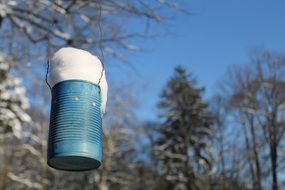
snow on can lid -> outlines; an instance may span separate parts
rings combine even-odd
[[[98,84],[102,71],[103,67],[100,61],[97,56],[93,55],[87,51],[80,49],[70,47],[66,47],[58,50],[53,56],[50,62],[50,66],[48,80],[49,78],[49,83],[52,87],[56,84],[63,81],[76,79],[83,80],[97,84]],[[102,105],[101,109],[102,113],[105,113],[105,109],[107,100],[107,93],[108,87],[105,75],[105,70],[104,72],[101,81],[99,85],[101,90],[101,105]]]

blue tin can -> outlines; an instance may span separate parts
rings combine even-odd
[[[96,84],[81,80],[68,80],[56,84],[52,89],[52,97],[50,117],[49,135],[48,144],[48,157],[47,161],[49,166],[58,169],[72,171],[80,171],[89,170],[97,168],[101,165],[102,157],[102,125],[101,106],[100,87]]]

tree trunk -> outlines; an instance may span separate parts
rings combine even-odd
[[[41,169],[41,183],[42,187],[41,190],[46,190],[46,184],[45,182],[47,170],[46,165],[46,160],[42,159],[40,159]],[[44,128],[45,127],[41,127],[41,131],[40,129],[41,135],[40,133],[41,137],[41,154],[43,157],[46,156],[47,147],[46,144],[45,133],[48,131],[44,130]],[[43,125],[46,123],[42,123],[42,126],[45,126]]]
[[[271,158],[271,162],[272,168],[271,166],[272,178],[272,190],[277,190],[279,189],[278,184],[277,167],[277,159],[278,157],[277,152],[277,148],[276,143],[272,143],[270,153]]]
[[[0,141],[1,141],[0,144],[0,156],[2,156],[2,164],[0,166],[0,190],[2,190],[6,189],[6,183],[8,170],[7,166],[8,168],[8,162],[7,164],[8,159],[5,152],[6,144],[5,138],[4,135],[2,135]]]
[[[256,189],[256,178],[253,165],[252,160],[251,158],[247,158],[249,159],[248,161],[250,169],[252,184],[254,189]],[[247,154],[250,155],[251,151],[249,143],[249,139],[246,127],[244,130],[244,134],[246,147]]]
[[[270,152],[271,162],[272,168],[271,166],[272,176],[272,190],[277,190],[279,189],[278,184],[278,178],[277,174],[278,162],[277,164],[278,156],[277,149],[278,145],[277,138],[278,131],[276,123],[277,117],[276,119],[277,114],[277,110],[278,109],[274,108],[272,114],[272,116],[269,121],[270,124],[269,129],[270,129],[269,134]]]
[[[253,117],[250,117],[250,128],[253,144],[253,148],[254,158],[255,164],[256,174],[255,189],[258,190],[262,190],[261,181],[261,172],[259,158],[257,147],[256,132],[255,133],[254,122]]]
[[[226,177],[226,172],[225,165],[224,150],[224,139],[222,135],[221,140],[221,151],[220,156],[222,167],[222,190],[226,190],[226,183],[225,185]]]
[[[113,137],[111,133],[108,135],[106,135],[106,142],[105,149],[106,153],[105,154],[105,158],[104,165],[102,167],[102,171],[101,173],[99,182],[98,187],[99,190],[108,190],[109,188],[107,181],[109,173],[108,175],[108,173],[110,170],[112,163],[112,155],[114,151],[114,146]]]

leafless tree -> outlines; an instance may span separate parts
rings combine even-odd
[[[9,40],[7,37],[13,35],[13,39],[14,43],[9,47],[14,50],[19,48],[14,45],[17,42],[21,46],[26,46],[26,49],[35,48],[34,44],[33,46],[28,45],[43,42],[45,45],[41,49],[48,51],[52,48],[56,48],[67,45],[84,48],[90,50],[101,48],[105,54],[123,58],[122,49],[134,51],[139,50],[139,47],[131,43],[130,39],[152,37],[144,30],[152,22],[161,23],[170,18],[170,15],[178,11],[187,13],[180,5],[181,2],[173,1],[159,1],[149,2],[141,0],[137,1],[121,0],[90,0],[86,1],[80,0],[41,0],[37,1],[31,0],[24,1],[6,0],[0,1],[0,19],[3,42]],[[126,25],[131,23],[135,20],[141,23],[145,23],[145,27],[137,28],[131,28]],[[7,43],[2,43],[3,50],[7,51]],[[43,50],[39,51],[43,54]]]
[[[220,186],[221,190],[225,190],[226,186],[226,175],[227,177],[226,171],[226,167],[225,148],[226,150],[225,143],[225,133],[226,117],[227,115],[225,109],[225,107],[222,96],[216,96],[212,99],[211,106],[211,111],[213,115],[214,130],[215,132],[214,134],[217,145],[217,151],[216,158],[218,161],[216,162],[217,166],[217,174],[221,176],[221,180],[222,184]]]
[[[265,50],[257,50],[251,54],[251,61],[250,65],[235,68],[231,70],[229,84],[232,88],[232,104],[237,110],[239,114],[239,118],[238,119],[244,127],[245,144],[248,151],[248,157],[249,157],[254,189],[261,189],[262,176],[261,161],[261,155],[267,155],[270,159],[272,183],[272,190],[279,190],[278,174],[279,162],[280,158],[278,153],[284,132],[284,123],[285,83],[283,74],[285,66],[285,56],[279,53],[276,53]]]
[[[260,154],[260,149],[258,149],[260,143],[257,136],[257,130],[255,114],[251,111],[255,109],[255,104],[251,101],[243,100],[244,96],[252,96],[247,94],[252,93],[252,89],[250,85],[247,84],[252,81],[252,77],[254,77],[248,69],[250,68],[240,68],[236,67],[231,70],[232,78],[232,86],[236,89],[235,94],[231,97],[231,101],[232,105],[237,107],[239,112],[236,115],[239,119],[240,124],[244,126],[243,131],[245,141],[245,147],[248,153],[247,156],[248,160],[253,184],[253,188],[258,190],[262,189],[261,185],[261,181]]]

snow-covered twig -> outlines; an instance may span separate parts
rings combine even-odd
[[[14,181],[25,185],[29,188],[42,189],[42,185],[38,183],[30,181],[29,179],[26,179],[20,176],[18,176],[11,172],[10,171],[7,175],[10,179]]]

